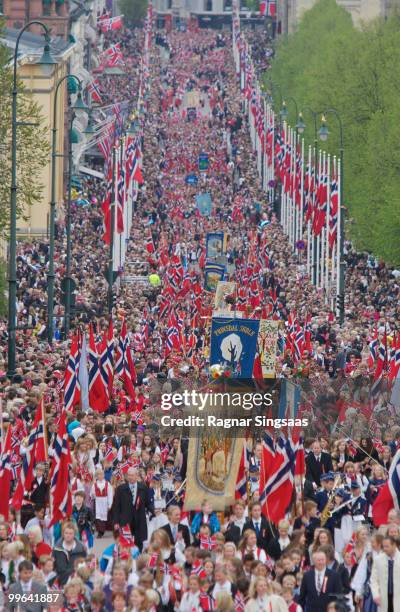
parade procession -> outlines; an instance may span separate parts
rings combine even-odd
[[[321,38],[332,36],[334,16],[357,36],[373,36],[332,0],[320,0],[291,27],[287,0],[222,2],[177,2],[126,0],[3,0],[0,4],[0,130],[1,175],[0,310],[0,610],[68,612],[400,612],[400,263],[396,231],[375,244],[377,220],[385,204],[376,205],[376,219],[371,217],[371,249],[352,206],[350,181],[369,156],[357,157],[348,135],[353,129],[341,97],[332,100],[325,85],[315,94],[321,107],[311,110],[305,83],[300,104],[290,95],[301,80],[287,69],[294,88],[284,93],[276,79],[297,40],[309,40],[312,19],[321,19]],[[391,208],[395,230],[399,219],[397,183]],[[398,17],[388,17],[387,26],[400,43]],[[380,158],[381,171],[399,180]]]

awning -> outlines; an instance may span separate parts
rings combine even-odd
[[[104,179],[104,174],[100,172],[94,170],[88,167],[84,166],[79,166],[79,170],[81,173],[89,175],[95,177],[95,178]]]

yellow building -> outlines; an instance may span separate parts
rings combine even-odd
[[[74,43],[64,41],[60,37],[51,42],[51,53],[58,63],[53,66],[40,66],[34,63],[41,57],[43,50],[43,37],[26,32],[22,36],[19,46],[18,76],[23,82],[27,92],[31,94],[42,110],[44,125],[48,132],[49,144],[51,140],[51,130],[53,122],[53,110],[56,85],[60,78],[67,74],[69,57],[73,51]],[[37,181],[43,185],[42,197],[40,202],[26,209],[25,214],[27,221],[19,219],[17,223],[17,229],[19,236],[26,235],[46,236],[48,228],[51,193],[51,160],[49,155],[48,164],[43,168],[40,176],[36,177]],[[65,154],[65,141],[67,97],[67,79],[59,88],[57,99],[57,153]],[[61,156],[56,158],[56,202],[59,207],[63,201],[64,193],[64,170],[67,160]],[[10,49],[14,53],[18,30],[6,29],[3,41]]]

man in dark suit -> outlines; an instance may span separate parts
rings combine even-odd
[[[45,610],[49,605],[45,602],[40,602],[40,597],[41,595],[45,596],[47,592],[46,586],[37,581],[33,580],[33,570],[34,568],[32,562],[25,560],[18,565],[19,575],[19,580],[10,586],[9,591],[9,603],[7,609],[10,610],[18,610],[21,612],[40,612]],[[29,601],[21,603],[20,597],[16,602],[14,597],[10,596],[23,595],[31,595],[38,596],[38,601]]]
[[[327,569],[327,558],[325,552],[317,550],[313,555],[313,568],[305,572],[302,580],[298,602],[306,612],[321,612],[327,609],[328,604],[332,601],[332,596],[341,594],[343,589],[341,580],[337,572]]]
[[[162,527],[161,527],[168,535],[172,546],[174,546],[177,541],[182,538],[186,547],[190,546],[190,533],[188,527],[185,525],[180,523],[181,514],[181,510],[179,506],[175,505],[170,505],[167,512],[168,519],[168,523]]]
[[[125,526],[129,525],[131,532],[140,551],[142,550],[143,543],[147,538],[147,530],[146,511],[154,515],[154,509],[151,500],[150,491],[146,485],[138,481],[139,473],[137,469],[132,467],[128,469],[126,476],[127,482],[118,486],[116,490],[112,509],[113,527],[116,531]]]
[[[260,503],[256,502],[250,506],[250,513],[249,520],[245,524],[243,528],[243,534],[248,529],[252,529],[257,534],[257,546],[265,550],[266,551],[269,543],[275,535],[273,532],[271,524],[267,520],[263,514],[262,516],[262,511]]]
[[[246,519],[244,515],[245,511],[245,503],[241,500],[237,500],[233,506],[233,513],[230,518],[229,523],[225,527],[224,533],[226,542],[234,542],[236,546],[239,544],[242,534]]]
[[[331,458],[329,454],[322,451],[319,440],[315,440],[312,445],[312,450],[306,457],[306,479],[310,480],[315,483],[317,487],[321,486],[320,476],[323,474],[333,471],[333,467]]]

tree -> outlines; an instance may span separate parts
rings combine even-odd
[[[292,96],[297,100],[300,110],[308,106],[317,111],[332,107],[340,113],[344,127],[345,170],[344,197],[348,218],[354,221],[345,228],[359,249],[370,250],[390,263],[400,264],[400,244],[397,238],[400,234],[400,153],[397,136],[400,117],[398,105],[399,85],[395,78],[400,60],[400,39],[399,18],[394,15],[386,21],[376,20],[358,29],[354,28],[349,13],[333,0],[320,0],[303,18],[294,34],[279,41],[271,72],[272,81],[280,85],[283,97]],[[338,154],[338,128],[334,116],[327,116],[330,136],[323,147],[332,154]],[[304,119],[308,127],[305,134],[307,144],[313,144],[312,118],[304,109]],[[291,125],[295,123],[292,107],[288,101]],[[268,83],[268,73],[265,78]]]
[[[148,2],[147,0],[118,0],[118,4],[120,12],[124,15],[124,21],[127,25],[136,26],[140,25],[143,21],[147,14]]]
[[[40,108],[25,90],[22,83],[18,81],[18,87],[17,118],[18,122],[27,122],[37,124],[33,126],[18,126],[17,147],[17,214],[19,218],[24,218],[24,212],[32,205],[41,201],[43,187],[37,179],[43,167],[48,163],[50,147],[46,128],[41,126],[43,119]],[[9,66],[9,50],[0,43],[0,233],[6,232],[9,226],[9,211],[11,176],[11,134],[12,128],[11,121],[12,113],[11,109],[12,99],[12,72]]]

